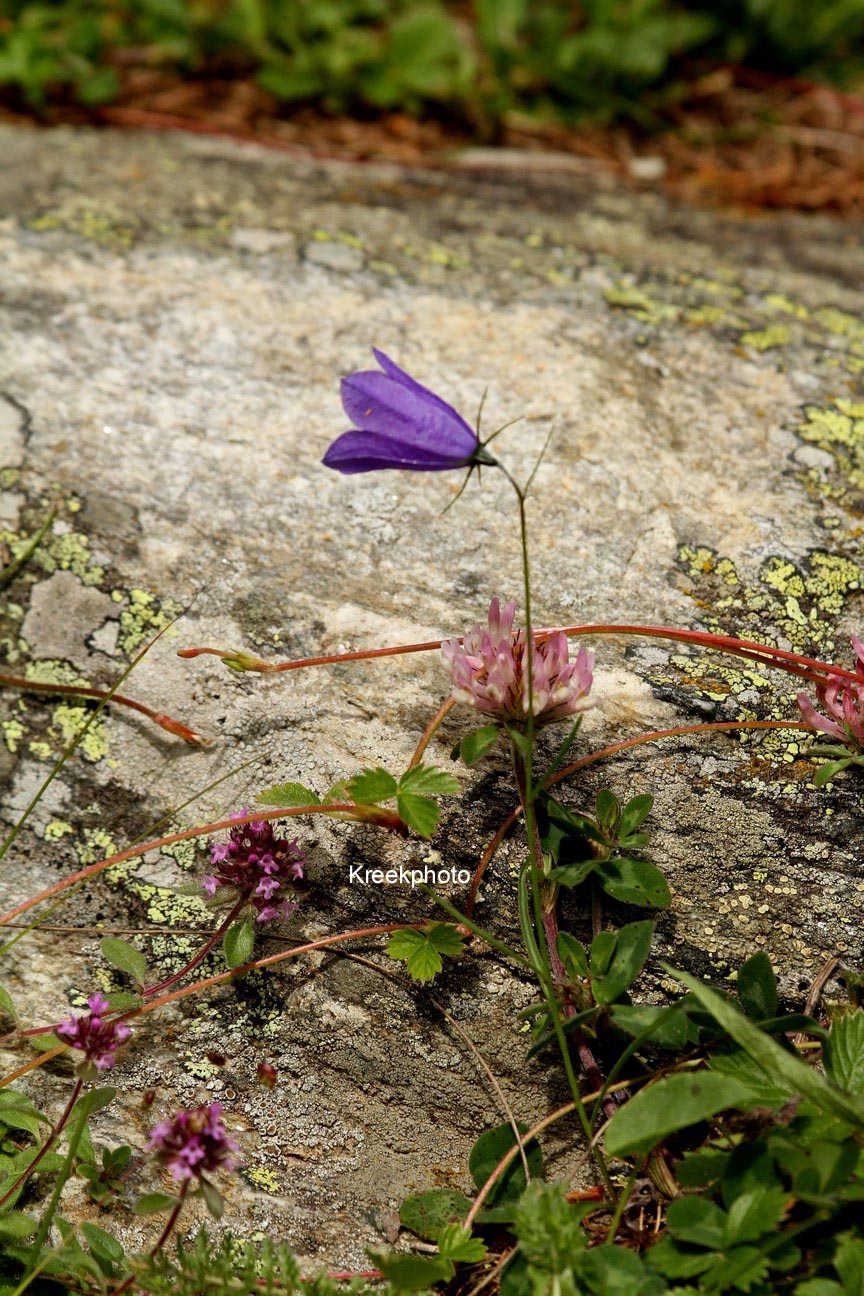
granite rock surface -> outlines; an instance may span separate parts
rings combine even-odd
[[[275,659],[442,638],[483,619],[491,594],[520,597],[520,561],[513,493],[491,472],[444,514],[460,482],[447,475],[337,477],[318,462],[345,423],[336,381],[382,348],[472,419],[484,392],[486,429],[518,419],[496,442],[512,473],[524,480],[551,433],[529,505],[536,619],[540,624],[633,623],[719,629],[848,662],[848,633],[860,628],[864,486],[864,257],[859,230],[831,220],[687,209],[589,173],[458,168],[442,173],[306,162],[227,141],[177,136],[1,128],[0,133],[0,544],[14,561],[56,501],[57,513],[42,544],[6,588],[0,624],[5,672],[51,683],[111,685],[156,632],[172,622],[121,690],[216,740],[196,750],[119,707],[100,717],[38,803],[1,866],[3,908],[142,837],[222,818],[277,781],[299,780],[319,792],[370,763],[401,770],[448,687],[435,652],[268,677],[232,674],[214,657],[178,660],[177,648],[212,644]],[[151,1123],[177,1106],[220,1099],[246,1165],[227,1192],[232,1227],[286,1239],[307,1262],[363,1266],[365,1248],[395,1241],[402,1196],[437,1184],[467,1188],[466,1155],[479,1130],[504,1118],[494,1091],[442,1009],[454,1016],[493,1071],[518,1117],[532,1122],[561,1097],[542,1062],[527,1063],[519,1010],[532,1001],[531,985],[479,943],[428,990],[393,981],[380,939],[349,946],[372,964],[321,951],[145,1017],[117,1074],[122,1096],[101,1129],[140,1148]],[[675,900],[658,921],[657,955],[722,983],[757,948],[770,953],[791,1006],[831,953],[860,961],[862,790],[852,774],[817,792],[799,732],[682,737],[638,747],[566,785],[566,800],[587,809],[598,789],[655,794],[651,857],[665,869]],[[98,950],[102,932],[130,932],[159,980],[184,964],[211,920],[198,901],[175,890],[206,869],[206,847],[192,843],[157,852],[94,879],[6,954],[2,980],[30,1022],[56,1022],[95,988],[120,987]],[[260,954],[332,932],[433,917],[431,900],[405,887],[350,884],[350,868],[419,864],[470,869],[515,798],[501,753],[469,773],[430,843],[316,819],[297,827],[313,860],[302,908],[287,927],[260,935]],[[653,729],[736,718],[796,718],[794,681],[661,641],[597,637],[596,706],[579,737],[580,753]],[[80,701],[6,689],[1,698],[5,822],[15,823],[88,713]],[[475,916],[507,940],[516,933],[513,878],[524,849],[512,836],[485,878]],[[61,1104],[70,1068],[61,1060],[28,1079],[33,1091]],[[473,718],[452,711],[429,751],[441,766]],[[570,1174],[577,1154],[568,1130],[549,1146],[556,1174]],[[261,1059],[280,1073],[272,1093],[255,1084]],[[654,963],[643,985],[655,997],[668,989]],[[584,914],[564,909],[575,931],[586,931]]]

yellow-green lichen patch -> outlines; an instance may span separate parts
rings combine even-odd
[[[203,1081],[213,1078],[219,1072],[219,1068],[205,1056],[199,1056],[190,1051],[186,1051],[182,1060],[183,1069],[193,1078]]]
[[[49,531],[29,559],[29,564],[50,575],[59,570],[70,570],[86,585],[98,585],[104,579],[104,569],[93,561],[90,554],[88,537],[82,533],[69,530]],[[32,542],[32,535],[0,529],[0,542],[7,545],[14,562],[25,554]]]
[[[17,751],[25,732],[22,722],[17,717],[12,717],[0,723],[2,729],[4,742],[10,753],[15,754]]]
[[[124,889],[134,894],[144,903],[148,920],[154,923],[181,927],[200,926],[204,917],[203,898],[199,900],[196,896],[182,896],[170,889],[141,881],[133,876],[130,869],[123,874],[122,880]],[[172,938],[173,947],[178,948],[178,942],[189,940],[185,937]],[[117,870],[129,867],[121,864]],[[116,870],[112,869],[109,874],[114,875]]]
[[[744,332],[740,339],[741,343],[757,351],[762,352],[788,345],[792,337],[791,331],[787,325],[776,324],[760,330]]]
[[[641,287],[626,283],[621,283],[603,293],[608,305],[623,309],[635,319],[653,325],[677,319],[680,313],[677,307],[656,299]]]
[[[80,866],[84,867],[110,857],[117,852],[117,845],[108,831],[101,828],[88,828],[83,831],[82,839],[75,847]]]
[[[160,599],[154,594],[144,589],[130,589],[128,593],[129,606],[120,613],[119,624],[118,645],[123,652],[131,656],[149,639],[167,626],[183,611],[182,606],[169,598]]]
[[[850,338],[856,340],[864,340],[864,321],[858,317],[834,307],[825,307],[814,311],[812,318],[824,329],[833,334]]]
[[[90,200],[75,195],[54,208],[29,221],[29,228],[37,232],[51,232],[62,230],[115,250],[127,250],[133,244],[134,232],[119,209],[109,204],[98,209]]]
[[[789,315],[799,320],[805,320],[809,318],[810,313],[807,307],[802,304],[798,303],[783,295],[776,293],[768,293],[764,298],[766,306],[773,310]]]
[[[160,850],[162,854],[172,857],[184,871],[193,871],[198,865],[197,846],[195,840],[191,839],[163,846]],[[168,831],[172,832],[179,831],[178,827],[174,824]]]
[[[249,1182],[251,1186],[267,1194],[276,1195],[281,1192],[281,1183],[273,1171],[263,1167],[245,1167],[242,1173],[243,1177]]]
[[[847,485],[856,490],[864,490],[864,404],[838,399],[831,406],[823,408],[812,407],[808,409],[806,421],[797,428],[798,435],[805,441],[816,445],[833,456],[838,469]]]
[[[55,841],[59,840],[64,836],[74,832],[73,826],[69,823],[58,818],[53,818],[46,824],[43,835],[45,841]]]
[[[73,742],[87,723],[93,713],[90,707],[61,701],[52,711],[51,728],[58,734],[60,742],[64,748]],[[77,750],[90,762],[95,763],[107,756],[108,740],[106,726],[100,718],[92,721],[77,746]]]

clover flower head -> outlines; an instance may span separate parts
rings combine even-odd
[[[513,633],[516,604],[513,600],[502,609],[496,596],[490,603],[487,628],[477,624],[462,640],[450,639],[442,644],[442,659],[450,667],[454,698],[497,720],[507,723],[524,723],[528,713],[527,635],[523,629]],[[534,636],[532,661],[534,725],[541,726],[576,715],[593,705],[588,697],[593,681],[594,654],[581,647],[574,662],[569,661],[569,642],[564,632],[558,631],[539,640]]]
[[[480,446],[477,434],[451,406],[412,378],[381,351],[373,348],[373,353],[382,371],[362,371],[349,375],[341,381],[341,395],[343,406],[354,427],[331,443],[322,463],[344,474],[355,474],[384,469],[401,469],[417,471],[440,471],[477,462],[494,463],[494,459]]]
[[[88,997],[87,1002],[90,1011],[88,1016],[72,1017],[60,1023],[55,1033],[67,1043],[85,1054],[81,1064],[84,1070],[101,1072],[109,1069],[115,1064],[117,1048],[128,1040],[132,1031],[122,1022],[105,1022],[104,1015],[109,1008],[107,1000],[98,992]]]
[[[221,1168],[229,1170],[234,1166],[234,1155],[238,1150],[235,1140],[229,1135],[221,1118],[222,1106],[215,1102],[208,1106],[202,1105],[190,1111],[180,1111],[171,1119],[160,1122],[153,1130],[146,1146],[178,1182],[200,1177],[206,1172],[211,1172]]]
[[[810,725],[836,739],[856,753],[864,751],[864,645],[857,635],[852,635],[851,641],[856,657],[856,680],[832,674],[829,680],[816,686],[817,697],[828,714],[824,715],[817,710],[806,693],[799,693],[797,700],[803,719]]]
[[[292,882],[302,879],[307,860],[297,840],[277,838],[270,821],[260,820],[231,828],[227,842],[212,844],[211,849],[212,873],[205,876],[200,884],[211,900],[221,889],[228,888],[236,899],[245,898],[256,912],[256,922],[266,922],[278,917],[289,917],[299,906],[291,892],[283,889]],[[248,812],[244,808],[230,817],[243,818]]]

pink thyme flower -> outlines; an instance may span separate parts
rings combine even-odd
[[[160,1122],[153,1130],[146,1146],[170,1172],[177,1182],[187,1180],[221,1168],[229,1170],[234,1166],[233,1154],[239,1151],[236,1142],[228,1133],[221,1118],[222,1106],[215,1102],[207,1106],[199,1106],[188,1112],[180,1111],[171,1119]]]
[[[856,655],[856,679],[852,680],[833,674],[829,681],[816,686],[817,697],[827,712],[826,716],[817,711],[806,693],[800,692],[797,699],[804,721],[856,751],[864,750],[864,643],[854,634],[850,639]]]
[[[442,658],[451,670],[453,697],[502,722],[524,723],[528,711],[526,631],[512,632],[517,603],[510,601],[502,611],[496,596],[490,603],[487,630],[476,624],[461,643],[455,638],[442,643]],[[546,725],[580,713],[594,704],[587,699],[592,683],[594,654],[580,647],[575,662],[570,662],[567,636],[559,631],[534,644],[532,661],[533,681],[533,712],[536,726]]]
[[[287,917],[299,907],[291,892],[283,890],[288,883],[302,878],[307,860],[297,841],[277,838],[270,821],[262,820],[236,826],[230,830],[228,842],[211,845],[211,854],[215,872],[202,878],[202,887],[211,899],[223,888],[228,888],[236,900],[244,896],[256,913],[256,921],[260,923],[279,917]],[[230,817],[235,818],[245,816],[248,812],[244,809]]]
[[[123,1022],[107,1022],[102,1019],[110,1005],[99,992],[87,998],[90,1015],[85,1017],[72,1017],[60,1023],[56,1030],[56,1035],[85,1054],[81,1066],[87,1070],[104,1071],[110,1069],[116,1061],[116,1049],[130,1037],[131,1031]]]

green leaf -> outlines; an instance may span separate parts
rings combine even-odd
[[[251,918],[247,915],[231,925],[225,933],[223,940],[223,948],[226,966],[231,969],[248,962],[253,952],[255,935]]]
[[[399,1292],[422,1291],[451,1278],[455,1271],[453,1264],[440,1258],[397,1254],[388,1255],[369,1251],[370,1257],[383,1274],[386,1280]]]
[[[211,1181],[201,1177],[200,1184],[200,1194],[204,1201],[208,1211],[214,1219],[221,1219],[224,1213],[224,1200],[218,1188]]]
[[[596,815],[598,823],[607,835],[612,836],[617,825],[620,812],[619,803],[614,793],[607,788],[599,792],[596,799]]]
[[[858,1236],[848,1233],[843,1236],[833,1261],[835,1267],[842,1280],[845,1292],[852,1296],[864,1296],[864,1241]]]
[[[134,1204],[133,1209],[135,1215],[148,1215],[162,1213],[171,1209],[177,1204],[177,1197],[163,1192],[154,1192],[141,1195]]]
[[[825,1069],[830,1079],[841,1088],[860,1095],[864,1094],[864,1010],[860,1009],[833,1021],[830,1035],[825,1043],[823,1054]]]
[[[430,766],[420,765],[408,769],[400,778],[398,788],[400,794],[409,793],[422,796],[455,795],[461,791],[460,783],[453,775]]]
[[[460,757],[465,765],[470,767],[477,763],[487,755],[497,743],[500,730],[497,725],[491,724],[474,731],[462,738],[461,742],[454,748],[453,758]]]
[[[321,800],[317,793],[298,782],[287,782],[283,784],[275,785],[259,793],[255,798],[256,803],[281,808],[292,808],[305,805],[319,805]]]
[[[781,1186],[771,1188],[761,1185],[757,1185],[739,1194],[730,1205],[725,1228],[725,1246],[729,1247],[743,1243],[756,1242],[766,1234],[774,1234],[785,1213],[790,1194]]]
[[[653,796],[649,794],[642,794],[634,797],[626,803],[621,812],[621,816],[618,828],[618,834],[619,840],[632,834],[647,817],[653,808],[654,800]]]
[[[559,931],[556,940],[556,951],[560,960],[573,979],[588,977],[588,963],[586,951],[581,942],[567,932]]]
[[[117,1091],[115,1087],[108,1086],[88,1090],[79,1097],[73,1109],[78,1118],[88,1119],[94,1113],[105,1108],[115,1099]]]
[[[441,1188],[409,1196],[403,1201],[399,1214],[402,1225],[424,1240],[434,1242],[445,1225],[455,1222],[461,1223],[470,1209],[472,1203],[468,1197],[454,1190]]]
[[[144,955],[134,946],[130,943],[117,937],[107,936],[100,941],[101,951],[106,960],[113,966],[130,975],[137,985],[143,985],[146,979],[147,965]]]
[[[506,1154],[517,1145],[512,1125],[504,1123],[482,1133],[473,1147],[469,1156],[469,1171],[478,1190],[483,1186]],[[518,1199],[526,1186],[526,1179],[521,1157],[517,1152],[488,1194],[485,1202],[490,1206]],[[543,1159],[541,1147],[535,1138],[525,1144],[525,1153],[532,1179],[543,1177]],[[524,1135],[529,1127],[522,1122],[516,1122],[520,1135]]]
[[[18,1018],[12,997],[6,989],[0,986],[0,1010],[8,1015],[13,1021],[17,1021]]]
[[[833,780],[837,774],[843,771],[855,762],[850,758],[833,761],[825,762],[816,770],[813,778],[813,782],[816,787],[823,787]]]
[[[739,971],[736,986],[738,995],[745,1013],[751,1020],[760,1021],[776,1016],[778,1001],[776,981],[770,959],[764,952],[757,952],[742,965]]]
[[[549,878],[568,888],[581,885],[590,875],[596,871],[600,863],[598,859],[593,858],[554,868],[549,871]]]
[[[800,1094],[810,1099],[822,1110],[840,1118],[858,1129],[864,1129],[864,1103],[857,1097],[851,1097],[834,1088],[830,1082],[763,1032],[714,991],[694,977],[666,966],[665,970],[686,986],[703,1006],[735,1041],[765,1072],[767,1078],[783,1085],[789,1094]]]
[[[22,1129],[37,1137],[40,1133],[40,1124],[51,1126],[50,1120],[38,1110],[26,1096],[10,1089],[0,1090],[0,1122],[11,1128]]]
[[[617,932],[604,929],[596,934],[592,941],[590,949],[590,972],[592,977],[600,978],[608,971],[614,955],[617,942]]]
[[[627,857],[622,857],[600,862],[597,871],[597,876],[604,891],[614,899],[642,907],[667,908],[671,901],[670,891],[662,872],[653,864],[645,860]]]
[[[748,1095],[747,1087],[737,1080],[708,1071],[672,1075],[642,1089],[616,1112],[606,1129],[605,1144],[607,1154],[615,1156],[645,1153],[669,1134],[697,1123],[721,1110],[735,1106]]]
[[[679,1011],[670,1011],[668,1007],[643,1004],[635,1005],[617,1004],[612,1007],[612,1017],[614,1024],[635,1037],[650,1029],[651,1033],[645,1044],[665,1049],[682,1049],[687,1042],[695,1042],[696,1032],[687,1015],[683,1000],[673,1007]]]
[[[439,1253],[442,1259],[453,1262],[476,1263],[484,1259],[486,1252],[486,1247],[480,1239],[473,1237],[470,1229],[466,1229],[457,1223],[450,1223],[444,1227],[438,1239]]]
[[[141,995],[129,992],[110,992],[104,996],[107,1001],[111,1011],[121,1013],[133,1008],[140,1006],[144,1001]],[[197,893],[200,894],[200,886]]]
[[[394,932],[388,943],[387,952],[390,957],[405,961],[407,971],[413,979],[421,982],[431,980],[443,967],[442,955],[457,957],[462,953],[462,938],[451,924],[437,924],[429,929],[407,928]]]
[[[726,1046],[711,1053],[709,1064],[712,1070],[739,1081],[746,1086],[749,1092],[749,1098],[746,1104],[742,1104],[742,1110],[748,1110],[757,1106],[778,1110],[790,1097],[788,1087],[769,1076],[743,1049]]]
[[[610,1004],[628,989],[637,978],[649,953],[654,929],[653,924],[648,920],[626,925],[618,931],[613,956],[605,973],[598,978],[594,972],[594,945],[598,938],[592,942],[592,988],[596,1001],[601,1004]]]
[[[95,1224],[85,1221],[81,1226],[81,1230],[94,1256],[99,1259],[118,1264],[123,1262],[125,1253],[122,1245],[117,1239]]]
[[[397,782],[390,773],[381,767],[373,769],[365,768],[362,773],[352,777],[346,785],[350,797],[356,804],[377,804],[395,796],[397,791]]]
[[[0,1215],[0,1236],[12,1239],[21,1239],[29,1237],[35,1233],[39,1222],[33,1217],[23,1212],[10,1211]]]
[[[397,809],[400,817],[409,828],[420,836],[426,838],[431,837],[437,826],[440,816],[440,808],[437,802],[431,798],[408,793],[400,792],[397,798]]]

